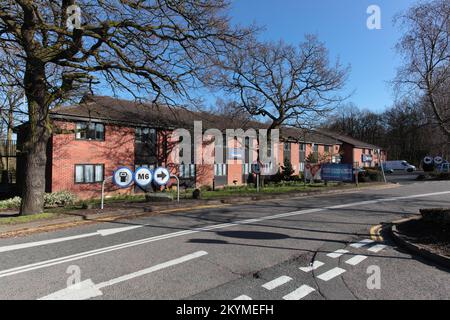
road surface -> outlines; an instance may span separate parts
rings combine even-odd
[[[226,299],[316,300],[321,299],[450,299],[450,272],[398,249],[388,237],[382,241],[370,234],[374,226],[418,213],[419,208],[450,206],[450,182],[407,182],[398,187],[275,201],[259,202],[126,220],[86,225],[73,228],[12,239],[0,239],[0,299]]]

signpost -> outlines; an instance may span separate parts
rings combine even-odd
[[[331,164],[323,164],[321,170],[321,178],[325,181],[336,181],[349,182],[353,181],[353,169],[351,164],[333,164],[329,163]]]
[[[260,181],[261,167],[259,163],[257,162],[256,162],[252,164],[251,169],[252,169],[252,173],[256,175],[257,188],[257,192],[259,192],[260,186]]]
[[[152,183],[153,178],[153,174],[151,170],[147,168],[141,167],[137,169],[136,170],[134,174],[134,182],[139,186],[143,188],[145,188]]]
[[[107,178],[102,182],[101,201],[101,209],[104,210],[104,203],[105,185],[107,181],[112,180],[113,183],[120,188],[128,188],[133,182],[140,187],[145,188],[151,184],[152,182],[160,186],[165,186],[169,182],[170,178],[175,178],[177,181],[177,201],[180,202],[180,182],[178,177],[170,174],[170,173],[166,168],[162,167],[157,168],[153,171],[147,168],[143,167],[136,169],[134,173],[127,167],[121,167],[113,172],[113,176]]]
[[[165,168],[161,167],[158,167],[158,168],[154,170],[153,179],[153,180],[156,184],[160,186],[164,186],[168,183],[170,179],[170,175],[169,171]]]
[[[126,188],[130,186],[133,181],[133,173],[129,168],[125,167],[119,167],[113,174],[113,181],[118,187],[122,188]]]

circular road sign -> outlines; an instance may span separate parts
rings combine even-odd
[[[432,164],[434,160],[432,157],[428,156],[424,158],[423,162],[428,165]]]
[[[141,187],[145,188],[146,187],[152,182],[153,178],[153,174],[151,170],[147,168],[141,167],[137,169],[136,168],[134,175],[134,182]]]
[[[259,163],[253,163],[251,167],[252,172],[255,174],[260,174],[261,172],[261,167]]]
[[[154,182],[159,185],[162,186],[166,185],[169,181],[170,177],[170,173],[169,172],[166,168],[160,167],[154,170],[153,179]]]
[[[118,187],[122,188],[126,188],[130,186],[133,181],[133,173],[129,168],[125,167],[121,167],[114,171],[113,177],[113,181]]]
[[[434,163],[437,165],[439,165],[443,163],[443,158],[439,156],[436,156],[434,159]]]

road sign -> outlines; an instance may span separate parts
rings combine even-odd
[[[261,167],[259,163],[253,163],[251,167],[252,173],[259,175],[261,172]]]
[[[153,179],[155,183],[161,186],[162,186],[166,185],[169,181],[170,177],[170,173],[169,172],[166,168],[160,167],[154,170]]]
[[[141,167],[137,169],[136,170],[134,174],[134,182],[141,187],[145,188],[146,187],[151,184],[151,183],[153,179],[153,174],[151,170],[147,168]]]
[[[133,173],[129,168],[125,167],[121,167],[114,171],[113,177],[113,181],[118,187],[122,188],[126,188],[130,186],[133,181]]]

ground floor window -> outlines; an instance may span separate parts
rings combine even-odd
[[[191,164],[185,165],[186,164],[183,164],[179,165],[179,177],[182,178],[194,178],[195,176],[195,164]]]
[[[227,165],[225,164],[215,164],[214,167],[214,175],[217,176],[226,176],[227,174]]]
[[[75,183],[81,184],[96,183],[103,182],[104,178],[104,165],[102,164],[81,164],[79,165],[75,165]]]
[[[302,172],[304,171],[305,167],[305,163],[304,162],[300,162],[299,165],[299,171]]]
[[[243,173],[244,175],[248,175],[252,173],[252,165],[248,163],[244,163],[246,164],[243,164]]]
[[[154,170],[156,166],[155,165],[147,164],[136,164],[135,166],[135,170],[137,170],[139,168],[147,168],[151,170]]]

